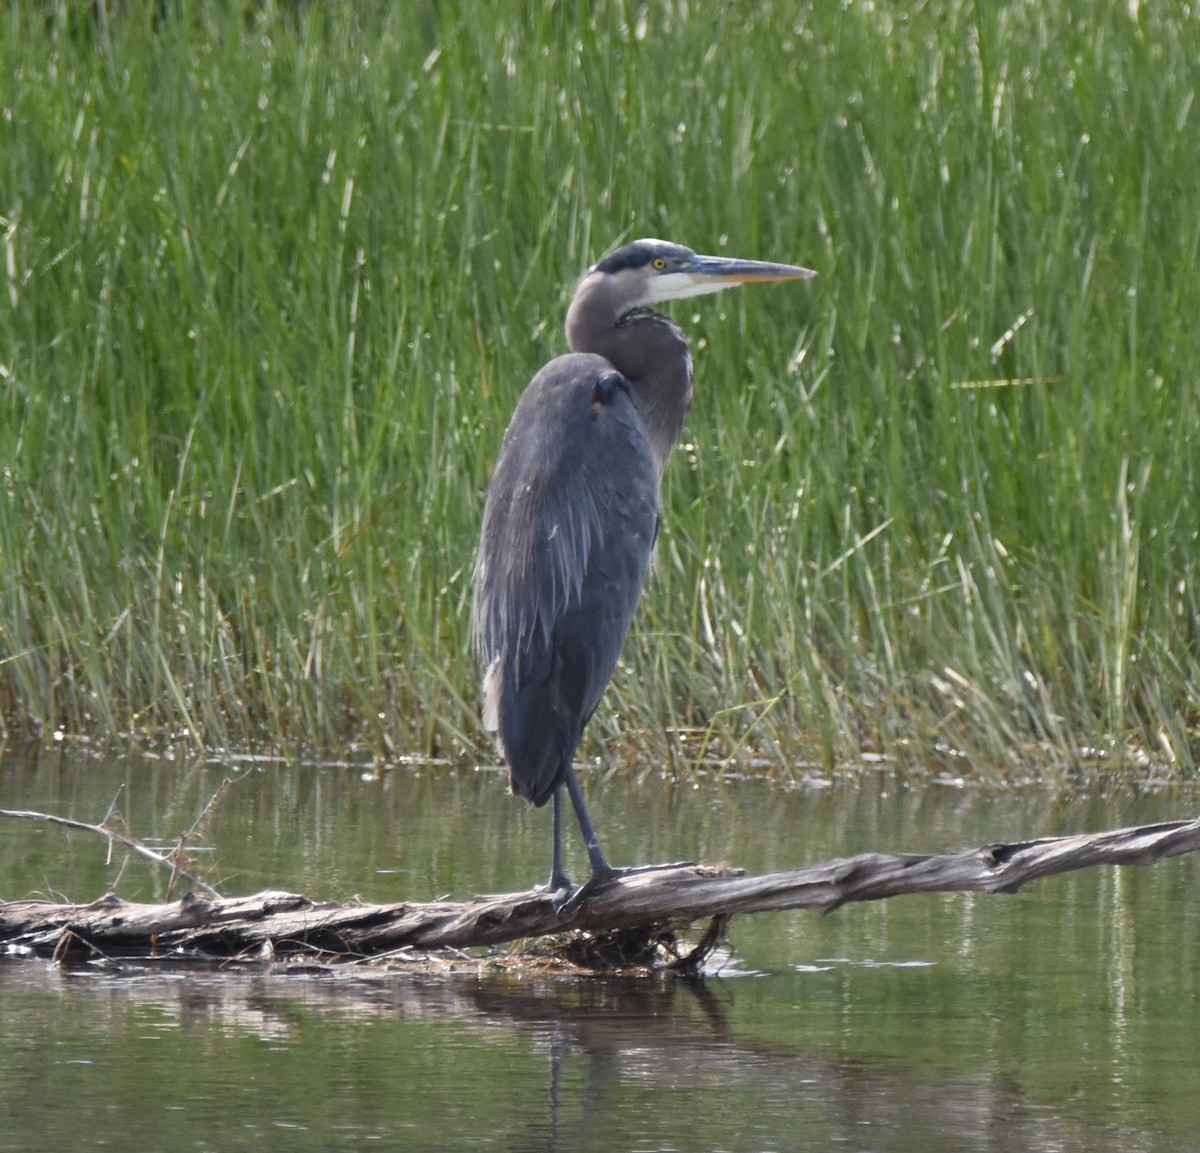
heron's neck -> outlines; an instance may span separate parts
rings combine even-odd
[[[603,302],[583,298],[578,293],[568,312],[566,332],[571,351],[594,353],[606,358],[631,384],[631,395],[650,441],[660,477],[671,452],[680,435],[692,398],[692,362],[687,340],[679,326],[667,316],[639,307],[619,316],[614,309],[597,307]]]

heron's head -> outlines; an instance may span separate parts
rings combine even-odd
[[[815,276],[813,270],[786,264],[700,255],[685,246],[662,240],[646,238],[624,245],[603,258],[585,276],[579,288],[603,283],[607,295],[621,302],[620,312],[643,305],[716,292],[745,283],[805,279]]]

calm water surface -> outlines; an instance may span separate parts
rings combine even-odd
[[[127,1148],[170,1150],[313,1149],[701,1151],[1200,1150],[1200,921],[1197,860],[1185,858],[1142,869],[1096,870],[1040,882],[1016,897],[919,896],[845,908],[828,917],[802,913],[742,917],[732,924],[735,953],[719,976],[692,983],[666,978],[517,977],[466,966],[461,974],[247,972],[99,965],[64,967],[18,958],[0,959],[0,1150]],[[373,777],[350,767],[265,765],[230,786],[205,827],[193,867],[229,894],[279,886],[320,898],[414,899],[521,888],[547,871],[548,816],[512,801],[499,774],[431,767]],[[684,787],[649,776],[639,782],[590,773],[586,785],[613,860],[722,859],[757,870],[808,863],[869,848],[921,851],[1193,816],[1200,795],[1178,791],[1059,802],[1035,790],[999,795],[941,786],[910,789],[878,781],[801,792],[715,779]],[[131,834],[166,843],[195,820],[222,780],[244,764],[45,755],[0,759],[0,804],[98,821],[115,801]],[[163,900],[165,879],[87,835],[9,820],[0,824],[0,899],[52,894],[87,901],[112,887],[130,899]]]

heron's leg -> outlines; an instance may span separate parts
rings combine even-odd
[[[596,888],[612,878],[629,876],[645,872],[664,871],[691,866],[695,862],[681,862],[621,868],[615,868],[609,864],[601,849],[576,777],[569,765],[564,779],[573,804],[586,847],[591,867],[591,875],[586,881],[563,899],[555,902],[555,911],[559,917],[565,919],[573,915]],[[555,795],[557,801],[561,791]]]
[[[564,919],[570,917],[598,885],[618,874],[607,861],[601,849],[576,777],[573,769],[569,764],[565,776],[565,783],[572,802],[585,844],[591,868],[591,874],[587,881],[555,902],[555,910],[558,916]],[[556,802],[561,794],[561,790],[555,794]]]
[[[547,891],[553,894],[562,891],[569,891],[572,886],[564,868],[562,846],[562,788],[555,791],[553,798],[553,847],[552,870]]]
[[[572,766],[568,765],[565,777],[565,781],[578,821],[585,844],[591,868],[591,882],[614,876],[615,870],[608,863],[601,849],[589,816],[583,796]]]

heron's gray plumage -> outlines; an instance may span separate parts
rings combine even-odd
[[[520,401],[504,441],[491,488],[498,495],[487,503],[476,570],[475,640],[485,672],[485,726],[494,731],[510,768],[513,791],[540,805],[551,797],[615,666],[645,579],[658,515],[658,478],[653,454],[624,379],[601,356],[574,353],[556,359],[537,374]],[[569,457],[555,450],[564,441],[574,446]]]

